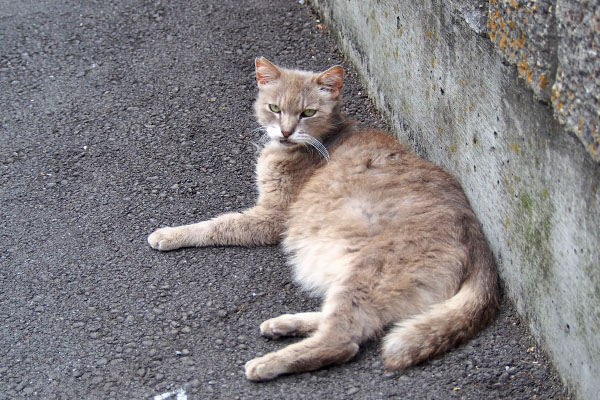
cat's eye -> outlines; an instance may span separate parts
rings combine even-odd
[[[269,104],[269,108],[272,112],[277,113],[281,112],[281,111],[280,107],[274,104]]]
[[[301,114],[302,117],[311,117],[315,115],[316,111],[317,110],[311,109],[305,109]]]

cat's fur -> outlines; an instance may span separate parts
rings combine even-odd
[[[454,178],[440,168],[417,157],[388,134],[371,130],[361,130],[344,120],[340,112],[340,94],[344,72],[338,65],[320,73],[287,70],[276,66],[263,58],[257,58],[256,70],[259,93],[254,107],[258,119],[271,140],[261,151],[256,168],[259,196],[255,206],[243,212],[223,214],[211,220],[185,226],[160,228],[147,239],[153,249],[168,250],[189,246],[232,245],[248,246],[282,242],[293,266],[296,280],[305,288],[323,297],[322,311],[280,316],[266,321],[260,327],[261,335],[272,338],[291,335],[308,336],[301,341],[246,363],[246,377],[252,380],[268,380],[282,374],[316,369],[328,364],[348,361],[356,354],[361,343],[391,327],[384,338],[383,356],[387,369],[402,369],[444,352],[471,337],[491,320],[498,303],[497,274],[492,256],[478,222],[460,186]],[[327,150],[316,151],[315,139],[323,143]]]

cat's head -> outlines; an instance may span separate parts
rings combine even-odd
[[[257,82],[259,90],[258,96],[254,106],[258,122],[264,127],[271,140],[278,143],[282,146],[293,146],[299,144],[308,144],[315,139],[320,141],[340,123],[340,93],[343,83],[344,74],[341,66],[335,66],[321,73],[317,73],[284,69],[275,65],[261,56],[255,60]]]

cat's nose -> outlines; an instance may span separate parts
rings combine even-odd
[[[290,131],[282,131],[283,136],[286,138],[287,138],[292,135],[292,132]]]

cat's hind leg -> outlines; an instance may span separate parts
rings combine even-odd
[[[356,354],[359,348],[358,344],[345,335],[339,336],[324,330],[317,331],[314,335],[299,342],[286,347],[280,350],[252,360],[246,363],[245,372],[247,379],[255,381],[263,381],[272,379],[283,374],[314,370],[326,365],[348,361]]]
[[[305,312],[307,313],[290,314],[286,314],[264,321],[260,326],[261,335],[270,338],[278,338],[284,336],[307,336],[317,329],[322,319],[322,312]]]
[[[356,354],[359,348],[359,344],[372,336],[382,328],[382,323],[361,297],[361,292],[344,288],[340,288],[327,296],[317,329],[313,335],[301,341],[274,352],[247,362],[245,366],[246,377],[250,380],[261,381],[272,379],[283,374],[314,370],[330,364],[346,362]]]

